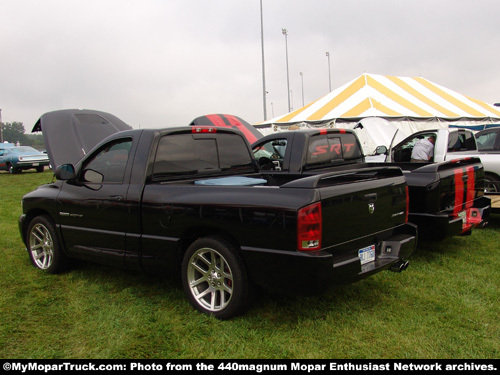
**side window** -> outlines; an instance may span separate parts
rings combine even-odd
[[[103,148],[91,159],[85,164],[83,172],[83,177],[87,182],[96,183],[121,183],[122,184],[132,142],[131,138],[125,140],[120,140],[107,145]]]

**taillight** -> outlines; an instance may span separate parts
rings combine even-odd
[[[316,203],[311,205],[310,205],[303,208],[298,211],[297,223],[297,234],[298,250],[305,251],[312,251],[321,249],[322,225],[322,214],[321,203]]]
[[[410,202],[409,195],[409,188],[410,187],[406,186],[406,210],[405,219],[405,223],[408,223],[409,215],[409,200]]]

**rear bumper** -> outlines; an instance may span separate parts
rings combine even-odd
[[[45,160],[41,161],[18,161],[14,164],[13,165],[14,167],[22,169],[29,169],[44,166],[44,167],[49,165],[50,164],[49,161]]]
[[[457,215],[446,213],[434,214],[410,213],[408,220],[412,223],[418,226],[419,238],[427,240],[442,240],[448,237],[470,234],[473,228],[483,226],[487,224],[491,208],[490,204],[490,199],[486,197],[482,197],[475,200],[472,207],[464,209],[465,217],[458,217]]]
[[[462,217],[447,213],[434,214],[414,213],[409,213],[409,221],[418,226],[420,239],[431,240],[442,240],[448,237],[460,235],[465,235],[470,234],[473,228],[485,226],[488,221],[491,209],[490,199],[486,197],[482,197],[475,200],[473,206],[462,211],[466,214]]]
[[[246,265],[251,278],[259,285],[269,291],[282,293],[299,295],[320,293],[330,286],[351,283],[384,270],[402,271],[408,266],[408,259],[415,249],[417,244],[417,227],[411,224],[405,224],[396,228],[369,236],[361,238],[316,252],[278,251],[250,248],[242,248]],[[359,250],[371,245],[375,245],[375,260],[362,265],[358,254]]]

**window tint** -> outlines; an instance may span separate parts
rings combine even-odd
[[[196,137],[191,134],[180,134],[178,135],[166,135],[160,139],[155,159],[153,170],[154,179],[161,179],[162,177],[176,175],[191,175],[217,173],[228,171],[254,172],[251,156],[246,145],[241,137],[228,134],[217,134],[217,138],[201,137]]]
[[[332,134],[330,135],[320,135],[311,137],[308,148],[307,161],[307,167],[313,167],[317,166],[319,167],[334,163],[337,161],[361,159],[363,155],[355,136],[352,134]]]
[[[121,140],[107,145],[102,149],[89,161],[88,161],[84,167],[84,171],[91,170],[101,175],[102,175],[102,183],[122,183],[124,176],[132,141],[130,138],[125,140]],[[85,177],[86,176],[91,174],[84,173]],[[92,183],[96,181],[88,181]]]

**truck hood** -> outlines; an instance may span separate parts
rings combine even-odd
[[[75,164],[89,151],[102,140],[108,136],[120,131],[132,129],[130,126],[115,116],[108,113],[93,110],[75,109],[68,109],[49,112],[42,115],[33,127],[32,132],[42,132],[50,163],[53,169],[62,164]]]
[[[195,118],[189,125],[196,125],[201,126],[205,125],[219,127],[226,127],[236,129],[242,132],[249,144],[253,144],[255,142],[259,139],[263,137],[263,134],[259,132],[256,128],[244,120],[236,116],[225,114],[210,114]]]

